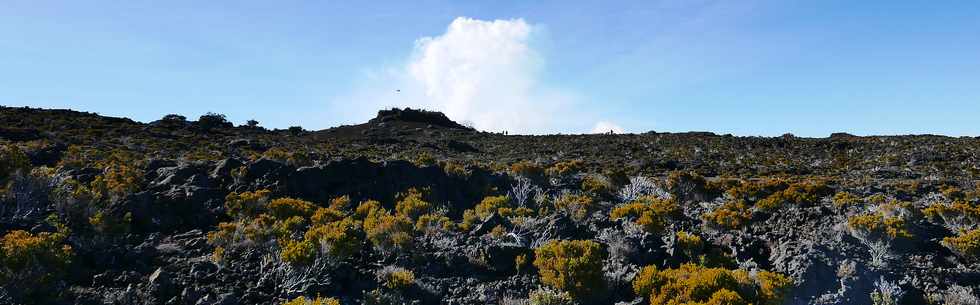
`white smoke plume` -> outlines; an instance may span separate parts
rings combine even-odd
[[[384,107],[412,107],[445,112],[448,117],[458,122],[465,122],[480,130],[527,134],[588,131],[589,117],[575,106],[580,98],[575,94],[545,85],[541,81],[543,60],[534,47],[534,38],[542,32],[538,27],[519,19],[487,21],[460,17],[451,22],[445,33],[437,36],[419,38],[416,42],[411,56],[404,66],[372,73],[370,83],[350,97],[348,102],[335,107],[349,115],[363,116]],[[622,128],[612,126],[613,132],[622,132]],[[609,123],[600,122],[596,127],[606,127]],[[386,84],[390,87],[378,89],[379,84]]]

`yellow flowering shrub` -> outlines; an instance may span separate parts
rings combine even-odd
[[[397,214],[413,219],[415,219],[419,216],[429,212],[433,206],[429,203],[422,199],[422,193],[414,188],[410,188],[403,198],[396,203],[396,210]]]
[[[634,291],[637,295],[647,297],[650,305],[687,304],[773,304],[781,304],[792,282],[789,278],[780,274],[764,271],[760,271],[752,275],[744,270],[732,270],[721,268],[710,268],[692,264],[684,264],[677,268],[660,270],[654,266],[645,266],[634,279],[633,284]]]
[[[337,299],[333,298],[327,298],[317,297],[313,299],[309,299],[303,296],[299,296],[289,301],[282,303],[282,305],[340,305],[340,303]]]
[[[21,149],[14,145],[4,145],[0,147],[0,186],[5,185],[8,179],[14,175],[14,173],[19,172],[26,174],[30,170],[31,164],[26,154]]]
[[[709,212],[702,215],[702,219],[711,225],[723,228],[736,229],[747,225],[751,219],[752,215],[751,211],[744,201],[740,200],[728,201],[721,206]]]
[[[373,200],[368,200],[360,203],[355,210],[355,215],[358,219],[363,220],[374,215],[378,211],[382,209],[380,202]]]
[[[329,208],[339,211],[344,211],[346,212],[351,210],[351,201],[349,196],[345,195],[346,196],[342,196],[334,198],[330,201]]]
[[[274,147],[263,152],[261,156],[265,158],[282,162],[296,167],[307,166],[313,163],[312,162],[308,154],[300,150],[289,150],[279,147]]]
[[[271,191],[267,190],[258,190],[253,192],[241,192],[243,193],[232,192],[227,195],[225,199],[226,214],[235,218],[240,218],[253,217],[264,211],[268,202]]]
[[[571,160],[569,161],[564,161],[556,163],[545,170],[546,174],[550,176],[564,176],[577,173],[583,169],[585,162],[581,160]]]
[[[333,207],[328,208],[317,208],[314,212],[310,219],[312,224],[325,224],[340,220],[346,217],[345,213]]]
[[[494,213],[499,213],[500,208],[505,208],[509,207],[510,199],[506,196],[487,196],[479,203],[474,207],[475,215],[480,219],[484,219],[488,217]]]
[[[268,203],[267,209],[269,214],[279,219],[284,219],[295,216],[309,217],[315,213],[317,206],[307,201],[290,198],[277,198]]]
[[[559,211],[566,211],[573,219],[580,220],[585,219],[594,208],[594,202],[592,198],[585,194],[567,194],[562,194],[555,199],[553,203],[554,208]]]
[[[700,236],[682,231],[678,231],[676,234],[676,238],[677,246],[689,257],[693,257],[697,254],[700,253],[704,245],[703,239]]]
[[[544,169],[539,165],[535,163],[528,161],[521,161],[519,162],[513,163],[510,167],[511,174],[517,176],[521,176],[529,178],[538,177],[543,175]]]
[[[464,210],[461,221],[458,226],[459,229],[463,231],[469,231],[475,224],[481,220],[481,219],[476,213],[473,209]]]
[[[581,186],[581,190],[594,194],[600,194],[609,193],[613,188],[613,187],[609,180],[603,177],[595,175],[589,175],[582,179]]]
[[[777,208],[783,204],[788,203],[794,204],[813,203],[819,201],[820,198],[828,194],[830,190],[823,181],[803,181],[790,184],[784,189],[774,192],[770,195],[756,202],[755,206],[763,210],[769,210]]]
[[[361,228],[361,222],[349,217],[341,220],[323,225],[317,225],[309,229],[304,235],[304,239],[320,246],[321,250],[326,254],[339,259],[345,259],[359,252],[364,240],[364,234]]]
[[[607,252],[599,243],[589,240],[553,240],[535,249],[535,258],[533,264],[539,271],[541,282],[556,289],[568,292],[576,297],[588,297],[604,289],[604,285],[602,269],[603,262],[608,256]]]
[[[367,237],[373,244],[377,248],[383,252],[389,252],[396,249],[401,249],[408,248],[412,243],[414,225],[410,218],[400,215],[394,215],[382,208],[380,208],[364,217],[363,226]]]
[[[980,257],[980,228],[967,231],[961,232],[956,236],[950,237],[945,237],[942,242],[942,244],[956,253],[962,256],[976,258]]]
[[[416,231],[424,232],[428,232],[432,230],[448,230],[452,228],[453,223],[451,219],[445,215],[429,213],[419,216],[416,222],[415,227]]]
[[[833,200],[834,205],[839,208],[843,207],[858,204],[863,200],[861,198],[848,192],[839,192],[834,195]]]
[[[379,283],[383,286],[390,289],[397,290],[403,289],[409,287],[414,283],[415,279],[414,273],[412,271],[401,268],[386,268],[389,269],[379,273]]]
[[[74,256],[71,246],[64,243],[68,233],[64,231],[53,233],[44,232],[35,234],[20,230],[15,230],[7,233],[0,240],[0,285],[14,289],[22,289],[21,293],[28,295],[35,293],[45,293],[43,287],[52,287],[53,281],[57,281],[63,277]]]
[[[853,230],[857,230],[875,237],[882,237],[886,236],[892,239],[901,237],[906,238],[911,238],[912,234],[908,231],[906,222],[903,218],[896,216],[887,216],[881,213],[869,213],[865,214],[852,216],[848,218],[848,225]]]
[[[299,241],[291,240],[287,240],[280,246],[282,247],[281,256],[282,261],[283,261],[295,264],[307,264],[312,262],[316,258],[317,252],[316,244],[308,240]]]
[[[665,200],[650,196],[644,196],[633,201],[615,208],[610,213],[610,218],[615,220],[624,218],[633,220],[636,224],[640,225],[649,232],[656,233],[663,231],[669,218],[678,214],[680,209],[675,200]]]
[[[944,221],[966,223],[980,224],[980,205],[961,200],[958,200],[951,203],[935,203],[922,210],[923,214],[932,219],[940,218]]]

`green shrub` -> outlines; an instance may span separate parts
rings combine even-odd
[[[634,291],[637,295],[648,297],[650,305],[685,304],[780,304],[792,282],[789,278],[780,274],[764,271],[759,271],[753,275],[744,270],[730,270],[722,268],[711,268],[690,264],[683,264],[679,268],[659,270],[654,266],[645,266],[634,279],[633,284]]]
[[[605,289],[602,274],[602,264],[608,255],[606,251],[599,243],[588,240],[553,240],[535,249],[534,267],[538,268],[541,282],[552,287],[569,293],[577,298],[587,298]]]

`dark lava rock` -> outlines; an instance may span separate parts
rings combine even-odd
[[[394,121],[415,122],[429,125],[468,130],[472,128],[470,128],[457,123],[451,120],[442,113],[438,112],[419,110],[408,108],[402,109],[394,108],[389,110],[380,110],[375,118],[370,120],[368,124],[376,124]]]

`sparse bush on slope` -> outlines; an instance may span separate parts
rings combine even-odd
[[[602,265],[608,254],[601,244],[587,240],[553,240],[535,249],[534,265],[539,271],[541,282],[552,287],[569,293],[578,298],[587,298],[601,292],[606,288],[603,280]]]

